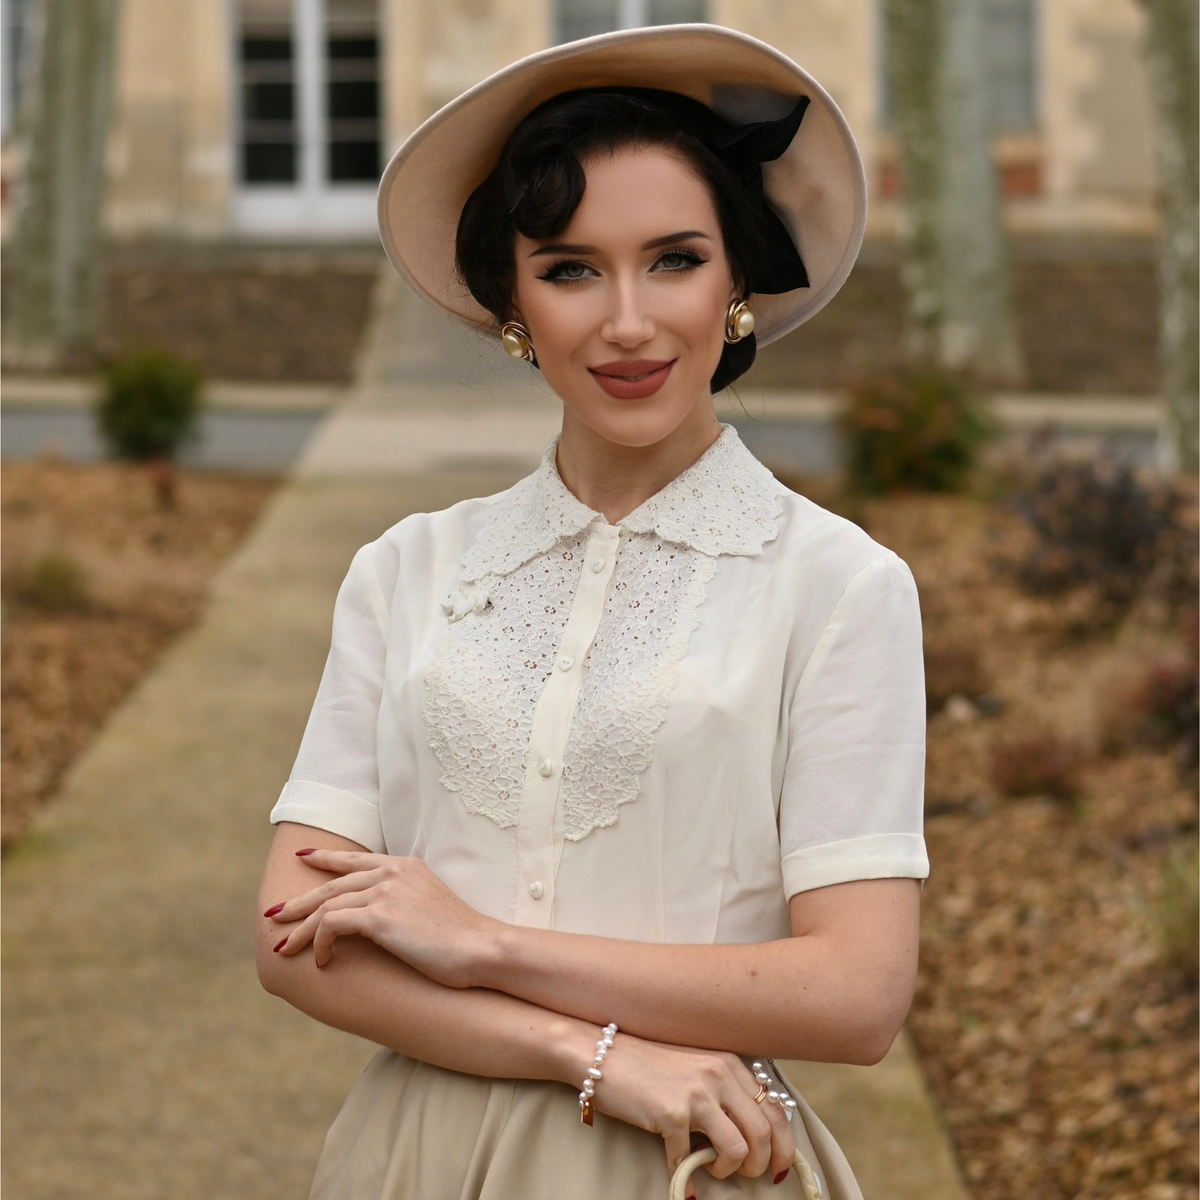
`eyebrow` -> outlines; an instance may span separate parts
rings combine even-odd
[[[712,241],[710,234],[697,230],[684,230],[651,240],[643,244],[641,249],[648,250],[698,238]],[[530,254],[530,258],[547,255],[560,254],[596,254],[596,246],[584,244],[555,243],[541,247]]]

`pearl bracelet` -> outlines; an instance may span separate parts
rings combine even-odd
[[[759,1096],[755,1098],[760,1104],[763,1098],[779,1106],[782,1110],[786,1118],[790,1122],[798,1107],[796,1102],[774,1079],[767,1071],[763,1062],[753,1062],[752,1067],[754,1077],[760,1087]]]
[[[601,1067],[618,1031],[616,1023],[611,1023],[603,1029],[601,1038],[596,1044],[596,1052],[592,1066],[588,1068],[579,1097],[579,1104],[581,1112],[581,1124],[593,1126],[595,1084],[603,1077]]]

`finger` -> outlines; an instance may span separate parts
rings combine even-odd
[[[769,1115],[763,1111],[765,1105],[758,1105],[737,1081],[733,1081],[722,1101],[726,1114],[740,1132],[748,1147],[746,1154],[738,1169],[741,1174],[754,1178],[766,1171],[771,1162],[773,1145],[773,1130]]]
[[[666,1153],[668,1173],[672,1178],[679,1165],[690,1152],[690,1134],[686,1128],[678,1128],[663,1134],[664,1145]],[[695,1200],[696,1194],[694,1184],[689,1180],[685,1195],[691,1200]]]
[[[780,1106],[765,1099],[760,1107],[769,1121],[771,1129],[770,1156],[769,1171],[773,1179],[786,1172],[794,1163],[795,1144],[791,1126]]]
[[[331,908],[341,908],[349,905],[362,906],[370,902],[368,892],[353,892],[345,896],[334,898],[316,910],[301,922],[283,941],[276,945],[275,951],[284,956],[295,956],[314,940],[322,920]]]
[[[322,917],[313,940],[314,958],[317,968],[324,968],[333,957],[333,945],[338,937],[356,934],[371,938],[378,925],[375,913],[366,905],[326,911]]]
[[[384,864],[391,856],[374,854],[364,851],[344,851],[317,848],[296,850],[296,856],[300,858],[308,865],[316,869],[341,875],[358,870],[367,870]]]
[[[693,1127],[706,1135],[717,1152],[717,1159],[706,1168],[714,1177],[722,1179],[738,1170],[749,1151],[749,1145],[740,1130],[721,1107],[713,1106],[693,1113]]]
[[[384,874],[382,868],[377,867],[373,870],[361,871],[333,878],[311,890],[267,910],[264,915],[278,922],[287,923],[303,919],[317,909],[322,903],[351,891],[365,890],[382,881]]]
[[[795,1145],[790,1123],[781,1107],[765,1098],[756,1105],[770,1125],[770,1153],[768,1169],[773,1179],[789,1169],[794,1160]],[[759,1083],[738,1056],[730,1055],[730,1066],[743,1088],[754,1096],[758,1095]]]

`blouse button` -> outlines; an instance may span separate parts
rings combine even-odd
[[[603,558],[599,558],[592,561],[590,565],[593,572],[598,574],[605,568],[605,561]]]
[[[548,758],[541,762],[539,766],[539,772],[543,777],[548,778],[553,774],[554,764],[552,760]]]
[[[571,656],[565,655],[558,660],[558,664],[559,669],[565,672],[570,670],[573,666],[576,660]]]
[[[539,881],[535,881],[530,884],[529,888],[530,896],[536,901],[543,899],[544,891],[543,884]]]

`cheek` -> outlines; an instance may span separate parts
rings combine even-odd
[[[601,316],[595,310],[595,302],[581,291],[574,294],[568,287],[559,292],[536,283],[528,288],[517,287],[517,305],[534,337],[535,343],[562,353],[570,354],[574,346],[583,341],[593,332]]]
[[[711,278],[689,281],[690,286],[680,288],[665,307],[663,321],[697,350],[723,345],[724,326],[728,288],[721,280]]]
[[[664,295],[665,306],[664,319],[687,323],[691,327],[697,328],[722,325],[732,282],[724,271],[706,269],[698,272],[671,288]]]

